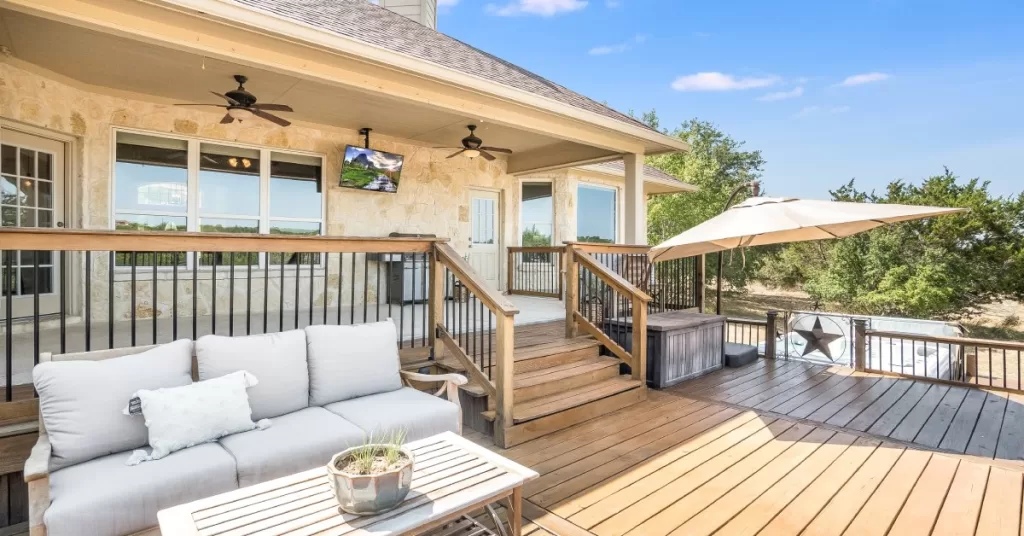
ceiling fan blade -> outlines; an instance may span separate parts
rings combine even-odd
[[[285,127],[289,126],[292,123],[284,119],[260,110],[258,109],[251,109],[252,113],[256,116],[272,122],[280,126]]]
[[[459,155],[465,152],[466,150],[467,149],[462,149],[448,156],[449,159]]]
[[[222,119],[219,124],[227,124],[231,123],[235,120],[234,119],[230,114],[226,114]]]
[[[256,109],[267,111],[276,111],[291,112],[295,111],[289,106],[284,104],[259,104],[259,103],[252,106]]]
[[[513,152],[512,150],[504,148],[490,147],[484,146],[479,149],[484,150],[491,152],[506,154],[512,154]]]
[[[181,104],[175,104],[175,106],[206,106],[223,108],[227,108],[227,106],[225,105],[214,104],[192,103],[185,103]]]
[[[481,150],[479,150],[480,156],[484,158],[485,160],[489,161],[493,161],[497,158],[496,157],[485,151]]]
[[[237,106],[242,105],[239,102],[223,94],[212,91],[211,92],[211,93],[225,100],[232,105]]]

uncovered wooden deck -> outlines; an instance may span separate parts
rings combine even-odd
[[[984,460],[891,441],[870,433],[715,401],[716,386],[728,383],[729,399],[743,393],[734,389],[746,383],[759,393],[776,392],[769,398],[758,396],[762,403],[774,399],[777,407],[787,403],[776,387],[786,384],[791,399],[805,395],[801,406],[834,388],[836,398],[863,382],[866,388],[856,390],[845,404],[832,408],[829,419],[853,404],[861,411],[848,410],[841,419],[868,430],[881,420],[876,430],[896,432],[909,418],[920,429],[930,420],[918,406],[938,408],[949,391],[911,381],[884,398],[901,379],[882,389],[869,376],[835,373],[836,380],[821,375],[826,369],[785,373],[786,363],[757,363],[748,370],[777,371],[767,380],[755,383],[744,369],[722,371],[718,378],[705,378],[689,387],[705,396],[687,396],[685,387],[671,393],[652,391],[644,402],[506,450],[501,454],[541,474],[524,488],[526,526],[561,535],[848,534],[1021,534],[1021,511],[1024,480],[1022,473]],[[961,419],[976,412],[985,437],[970,433],[967,444],[986,445],[995,421],[1007,417],[1015,400],[1002,394],[992,403],[985,392],[978,410],[968,407]],[[957,403],[952,418],[941,420],[951,427],[961,406]],[[471,439],[489,446],[489,438],[471,435]],[[1006,437],[1019,445],[1019,431]]]
[[[768,415],[801,419],[859,432],[942,451],[1004,460],[1024,466],[1024,395],[978,388],[973,386],[950,386],[927,381],[888,377],[867,373],[858,373],[843,367],[827,367],[794,361],[759,360],[753,364],[737,369],[724,369],[693,382],[684,383],[671,390],[675,394],[763,411]]]

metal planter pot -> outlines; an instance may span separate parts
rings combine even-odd
[[[373,475],[352,475],[341,471],[336,468],[337,461],[345,458],[354,451],[362,447],[353,447],[335,455],[327,465],[328,479],[341,509],[345,512],[357,515],[369,515],[381,513],[393,509],[403,502],[411,487],[414,460],[411,451],[402,447],[401,452],[406,456],[407,462],[395,470]]]

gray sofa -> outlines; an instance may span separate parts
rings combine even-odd
[[[426,375],[400,371],[394,324],[384,322],[360,326],[316,326],[284,333],[243,337],[204,336],[197,341],[179,341],[165,345],[58,355],[43,354],[33,376],[40,395],[40,437],[24,469],[30,496],[30,528],[32,535],[119,535],[157,532],[156,523],[158,510],[327,464],[332,455],[369,437],[402,428],[410,441],[447,431],[461,432],[461,415],[457,386],[467,382],[461,375]],[[248,391],[253,420],[270,419],[273,425],[264,430],[253,430],[177,451],[162,459],[131,466],[125,464],[132,450],[146,447],[144,418],[119,414],[135,390],[178,386],[244,369],[255,375],[259,383]],[[434,395],[407,386],[411,382],[445,382]]]

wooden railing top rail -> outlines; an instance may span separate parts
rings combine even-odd
[[[566,245],[579,251],[590,253],[637,254],[646,254],[651,248],[651,246],[645,245],[612,244],[610,243],[593,243],[565,241]]]
[[[221,233],[120,231],[21,228],[13,229],[0,229],[0,249],[9,250],[96,251],[134,251],[157,252],[195,251],[208,252],[246,252],[329,253],[344,252],[373,253],[407,253],[430,252],[436,244],[444,244],[448,239],[432,238],[302,236]]]
[[[546,246],[524,247],[519,247],[511,246],[507,248],[509,252],[522,253],[556,253],[565,251],[565,247],[559,246]]]
[[[614,288],[618,291],[623,294],[637,297],[646,303],[652,301],[653,298],[643,291],[638,288],[623,277],[595,259],[588,253],[576,249],[574,253],[577,260],[606,283]]]
[[[1024,351],[1024,342],[1005,341],[959,337],[934,336],[900,332],[867,329],[864,334],[871,336],[910,340],[914,341],[971,346],[1019,351]]]
[[[458,277],[460,282],[465,285],[495,314],[506,316],[513,316],[519,313],[519,309],[514,305],[498,291],[490,288],[486,284],[460,255],[448,243],[437,243],[436,251],[438,261],[445,265]]]

